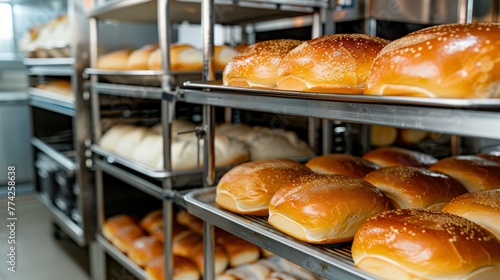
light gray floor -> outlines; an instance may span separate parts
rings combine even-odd
[[[16,196],[15,204],[17,220],[16,229],[16,258],[17,264],[15,273],[7,271],[7,245],[8,232],[7,223],[7,201],[3,194],[0,198],[0,280],[24,280],[28,279],[47,280],[86,280],[90,279],[88,272],[88,253],[86,248],[82,248],[69,240],[56,240],[53,235],[53,227],[48,210],[31,194],[25,194]]]

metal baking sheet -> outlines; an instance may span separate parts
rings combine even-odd
[[[349,242],[334,246],[326,246],[314,245],[299,241],[285,234],[280,232],[268,224],[265,217],[255,217],[235,214],[220,208],[215,204],[215,194],[216,188],[212,187],[191,191],[183,197],[188,210],[192,214],[218,227],[247,240],[257,245],[297,264],[315,273],[328,279],[379,279],[374,276],[367,273],[355,267],[351,255]]]
[[[471,109],[500,109],[500,98],[484,99],[459,99],[437,98],[425,98],[397,96],[377,96],[357,94],[346,94],[324,93],[304,92],[269,89],[264,89],[237,87],[224,86],[221,81],[189,81],[184,83],[184,88],[203,89],[209,89],[215,92],[237,94],[237,93],[277,97],[296,98],[301,98],[319,100],[364,103],[391,104],[422,106],[452,108]]]

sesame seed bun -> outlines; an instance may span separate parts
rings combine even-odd
[[[452,24],[435,26],[417,31],[392,42],[383,49],[376,59],[370,71],[365,90],[365,94],[376,95],[395,95],[425,97],[454,98],[477,98],[500,97],[500,61],[497,56],[500,51],[500,23],[473,23],[471,24]]]
[[[464,218],[440,211],[419,209],[399,209],[386,212],[369,219],[359,228],[354,239],[352,247],[352,254],[355,265],[359,268],[385,279],[497,279],[500,274],[500,244],[493,235],[483,228]]]

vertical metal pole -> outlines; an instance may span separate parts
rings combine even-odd
[[[209,81],[215,79],[215,71],[213,62],[214,28],[215,19],[214,4],[214,0],[202,0],[202,12],[201,16],[203,35],[203,55],[204,59],[203,76],[203,80]],[[203,105],[203,119],[205,131],[204,146],[204,187],[214,186],[215,181],[215,164],[214,141],[214,106]],[[211,224],[204,222],[204,265],[203,278],[209,280],[215,279],[214,260],[215,251],[214,230]]]

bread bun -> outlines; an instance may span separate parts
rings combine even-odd
[[[135,224],[136,220],[132,217],[128,215],[122,214],[114,216],[107,218],[102,227],[102,233],[104,237],[108,240],[112,242],[115,238],[115,234],[117,230],[126,225],[133,224]]]
[[[396,139],[397,139],[398,133],[397,129],[393,127],[375,125],[371,125],[370,128],[370,144],[373,146],[379,147],[384,146],[389,146],[395,143]]]
[[[476,156],[492,161],[499,163],[500,163],[500,151],[491,151],[487,152],[484,152],[476,154]]]
[[[130,55],[127,62],[127,68],[130,70],[145,70],[149,69],[148,63],[151,53],[157,49],[158,49],[158,45],[156,44],[152,44],[150,45],[146,45],[140,48],[133,51]]]
[[[218,70],[222,71],[230,60],[239,53],[238,51],[233,48],[229,46],[223,45],[219,45],[214,47],[214,65],[216,70]]]
[[[419,152],[401,148],[395,147],[383,147],[373,150],[372,150],[361,157],[382,167],[401,166],[428,167],[437,162],[438,160],[432,156]]]
[[[329,34],[304,42],[299,46],[288,53],[283,59],[279,66],[276,80],[277,88],[287,90],[306,91],[340,93],[354,93],[361,94],[365,85],[369,70],[376,56],[389,41],[373,36],[362,34]]]
[[[400,129],[398,132],[398,142],[402,145],[412,145],[420,143],[420,142],[426,138],[429,134],[427,131],[408,129]]]
[[[366,85],[365,94],[380,95],[398,95],[424,97],[453,98],[477,98],[500,97],[500,62],[496,58],[500,50],[500,23],[473,23],[471,24],[453,24],[434,26],[411,33],[387,45],[381,52],[374,62]]]
[[[177,222],[181,225],[183,225],[187,227],[191,230],[199,234],[203,234],[204,229],[204,225],[203,220],[200,219],[192,215],[185,210],[180,210],[182,211],[177,212],[176,217]]]
[[[228,257],[230,267],[234,267],[254,262],[258,260],[260,256],[260,248],[257,246],[247,241],[232,234],[230,234],[221,230],[216,235],[216,243],[222,246]]]
[[[187,230],[180,233],[179,233],[173,238],[172,243],[172,252],[175,254],[186,257],[189,257],[190,251],[193,246],[197,244],[203,240],[203,236],[190,230]]]
[[[441,160],[430,167],[430,169],[440,171],[449,175],[463,184],[467,189],[470,192],[487,189],[493,189],[500,188],[500,164],[498,163],[474,156],[457,156],[453,157],[449,157]]]
[[[164,250],[163,243],[154,237],[150,236],[146,236],[137,238],[133,241],[128,253],[129,258],[135,263],[141,267],[145,267],[150,261],[159,256],[163,256]]]
[[[454,199],[444,206],[443,211],[463,217],[483,227],[488,230],[500,241],[500,189],[495,189],[493,190],[484,190],[462,195]]]
[[[215,202],[221,207],[235,213],[251,215],[264,216],[268,216],[268,210],[269,202],[276,191],[282,186],[294,178],[312,173],[308,168],[298,162],[291,160],[259,160],[241,164],[231,169],[229,172],[225,173],[217,185]]]
[[[226,86],[249,87],[276,88],[276,78],[279,64],[284,57],[293,49],[299,45],[302,41],[287,39],[273,40],[265,41],[251,45],[242,52],[233,58],[225,67],[223,73],[223,84]]]
[[[151,234],[157,230],[158,228],[162,228],[163,226],[163,211],[162,209],[158,209],[150,212],[146,215],[139,221],[139,225],[145,230],[149,233]]]
[[[273,196],[269,205],[269,217],[268,222],[277,229],[302,241],[317,244],[339,243],[352,240],[357,229],[365,220],[374,215],[390,209],[390,203],[383,193],[368,182],[342,175],[328,175],[312,174],[297,178],[282,186]]]
[[[112,244],[122,252],[124,253],[128,253],[131,247],[134,240],[141,237],[146,236],[146,232],[136,224],[129,224],[123,226],[116,230]]]
[[[214,253],[214,270],[215,274],[221,274],[227,268],[229,261],[226,253],[221,245],[215,244]],[[196,265],[200,271],[204,271],[204,245],[202,241],[200,241],[192,246],[189,253],[189,257]]]
[[[352,177],[361,179],[367,174],[374,170],[378,169],[377,165],[371,162],[358,157],[346,154],[329,154],[316,157],[308,161],[305,165],[309,168],[314,172],[320,174],[329,174],[344,175]]]
[[[357,232],[352,245],[352,255],[355,265],[359,268],[385,279],[492,279],[497,278],[500,272],[500,244],[495,237],[481,227],[464,218],[440,211],[417,209],[399,209],[380,214],[370,219],[361,226]]]
[[[176,255],[172,255],[173,259],[173,271],[172,280],[200,280],[200,273],[195,265],[192,261],[187,258],[180,256]],[[145,270],[146,274],[146,280],[165,280],[165,259],[163,255],[154,259],[147,265]]]
[[[422,168],[403,166],[398,166],[379,169],[371,172],[364,177],[364,179],[382,191],[391,202],[394,208],[425,208],[439,210],[448,202],[452,199],[467,192],[463,185],[451,177],[443,173]]]
[[[128,70],[128,62],[130,55],[133,51],[130,49],[123,49],[121,50],[117,50],[100,56],[97,61],[97,69],[114,70]]]

